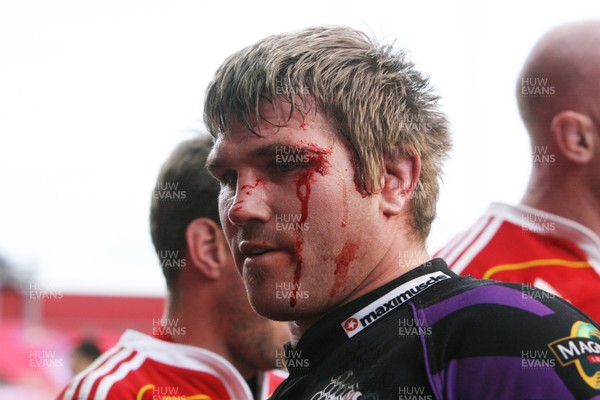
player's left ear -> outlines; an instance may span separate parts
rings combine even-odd
[[[385,216],[394,216],[400,214],[410,201],[415,190],[420,175],[421,167],[420,155],[414,154],[412,155],[400,156],[395,160],[385,160],[385,166],[384,183],[381,192],[381,210]]]
[[[228,249],[221,230],[219,226],[213,221],[207,218],[199,218],[191,221],[186,230],[187,253],[193,268],[206,278],[213,280],[218,279],[221,275],[226,256]]]

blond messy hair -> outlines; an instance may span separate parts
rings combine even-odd
[[[421,172],[411,203],[412,225],[419,238],[425,241],[435,216],[442,163],[451,147],[446,118],[437,108],[438,96],[432,93],[427,77],[418,72],[402,51],[395,51],[391,45],[378,44],[363,33],[348,27],[322,26],[268,37],[231,55],[217,71],[206,92],[204,115],[206,125],[213,136],[229,131],[232,121],[239,120],[253,133],[257,121],[264,120],[259,113],[259,104],[264,100],[274,103],[284,100],[293,106],[315,102],[318,109],[325,117],[334,132],[345,139],[355,159],[357,188],[368,195],[380,190],[386,159],[394,160],[398,157],[419,155],[421,159]]]

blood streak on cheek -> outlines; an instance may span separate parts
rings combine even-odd
[[[290,296],[290,307],[295,307],[297,300],[297,293],[299,289],[300,283],[301,272],[302,262],[302,257],[303,239],[300,233],[296,240],[295,246],[295,250],[296,266],[293,279],[292,292]]]
[[[343,200],[343,213],[341,225],[342,228],[345,228],[347,225],[349,214],[348,195],[346,183],[344,181],[342,177],[341,179]]]
[[[311,189],[310,182],[313,175],[314,171],[311,169],[299,176],[296,182],[296,194],[301,203],[301,216],[299,222],[301,224],[305,222],[308,216],[308,204]],[[298,230],[295,245],[295,253],[296,265],[293,279],[292,292],[290,298],[290,306],[295,307],[297,300],[297,293],[300,283],[302,264],[302,252],[304,240],[302,232]]]
[[[303,144],[306,148],[311,150],[308,154],[310,167],[297,178],[296,183],[296,194],[301,204],[299,224],[304,223],[308,217],[308,207],[311,191],[311,183],[315,173],[325,175],[330,164],[327,158],[333,149],[325,149],[313,143]],[[290,297],[290,306],[294,307],[297,302],[296,294],[300,285],[300,281],[302,268],[302,252],[304,241],[303,233],[298,230],[295,245],[295,249],[296,267],[294,273],[294,277],[292,293]]]
[[[328,160],[328,155],[333,151],[330,149],[325,149],[312,143],[309,143],[304,146],[312,151],[307,154],[310,165],[311,166],[296,179],[296,194],[301,204],[301,217],[299,223],[305,222],[308,216],[308,206],[311,190],[311,182],[315,173],[316,172],[324,176],[331,165]]]
[[[301,205],[301,215],[299,223],[304,223],[308,216],[308,202],[310,197],[311,187],[311,179],[314,173],[314,170],[309,170],[301,175],[296,182],[296,193],[297,197],[300,201]],[[301,189],[304,188],[304,190]]]
[[[350,263],[356,259],[356,254],[359,246],[353,241],[347,241],[338,256],[334,260],[336,267],[334,271],[334,283],[330,292],[330,297],[334,297],[341,292],[346,282],[348,272]],[[324,259],[333,259],[333,257],[324,257]]]

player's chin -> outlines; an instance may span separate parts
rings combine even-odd
[[[288,298],[284,299],[280,297],[276,298],[271,294],[269,295],[250,292],[250,301],[254,310],[260,315],[271,320],[278,321],[295,321],[305,319],[313,314],[311,304],[305,299],[296,299],[295,301]]]

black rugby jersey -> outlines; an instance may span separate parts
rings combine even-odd
[[[288,343],[285,348],[286,362],[290,375],[273,394],[272,399],[377,399],[422,400],[445,399],[461,400],[466,399],[600,399],[600,332],[596,323],[565,301],[549,293],[525,285],[478,280],[468,277],[460,277],[449,270],[442,259],[434,259],[377,289],[330,312],[305,332],[294,349]]]

